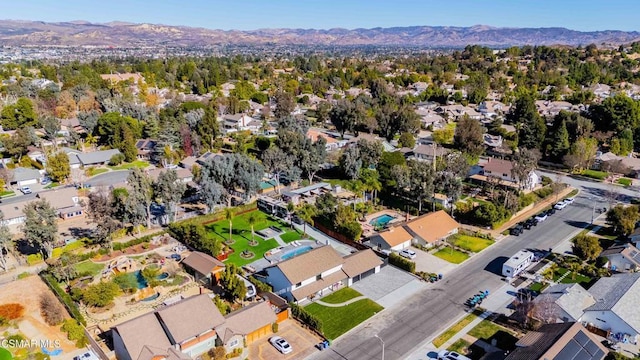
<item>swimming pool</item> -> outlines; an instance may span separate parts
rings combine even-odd
[[[297,256],[305,253],[313,249],[311,246],[306,246],[299,248],[286,253],[281,256],[281,260],[287,260]]]
[[[396,218],[392,216],[387,214],[385,214],[372,219],[370,222],[371,225],[377,228],[386,226],[389,222],[395,219]]]

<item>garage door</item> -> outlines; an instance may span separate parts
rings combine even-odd
[[[353,281],[354,283],[360,281],[360,280],[365,278],[375,273],[375,269],[371,269],[371,270],[365,272],[353,278]]]
[[[249,344],[262,337],[270,334],[271,332],[271,325],[268,325],[255,331],[247,335],[247,343]]]

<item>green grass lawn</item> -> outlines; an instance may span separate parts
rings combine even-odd
[[[5,190],[1,192],[0,193],[0,197],[5,197],[14,196],[15,194],[15,192],[10,190]]]
[[[472,344],[463,339],[459,339],[448,347],[447,350],[450,351],[454,351],[460,354],[465,354],[466,352],[465,350]]]
[[[324,302],[334,304],[338,304],[363,295],[355,290],[351,288],[345,287],[321,299]]]
[[[529,289],[538,293],[539,293],[548,286],[545,284],[539,282],[535,282],[529,286]]]
[[[578,273],[572,274],[569,269],[560,267],[554,272],[553,277],[553,282],[557,282],[564,274],[569,273],[561,282],[566,284],[571,283],[581,283],[585,284],[590,282],[592,280],[591,278]]]
[[[234,249],[234,253],[230,255],[226,261],[241,266],[248,264],[263,257],[264,253],[278,246],[277,241],[273,239],[265,240],[256,234],[254,239],[259,242],[256,247],[248,245],[251,238],[251,228],[247,221],[249,213],[234,217],[232,224],[232,237],[234,242],[230,247]],[[227,241],[229,237],[229,224],[227,220],[222,220],[205,226],[210,237],[223,241]],[[256,232],[271,226],[275,226],[286,231],[287,226],[256,210],[260,216],[260,220],[253,226]],[[243,259],[240,255],[244,250],[248,250],[254,253],[254,257],[250,259]]]
[[[486,248],[495,242],[492,240],[475,237],[467,235],[456,235],[452,243],[456,246],[465,250],[473,252],[479,252]]]
[[[53,182],[49,184],[50,185],[45,186],[45,189],[50,189],[60,186],[60,183],[58,182]]]
[[[581,175],[591,178],[599,180],[604,180],[608,175],[608,173],[603,171],[591,170],[592,169],[587,169],[582,171]]]
[[[108,166],[110,169],[115,170],[126,170],[131,169],[135,167],[143,169],[149,166],[149,163],[145,161],[139,160],[137,160],[130,163],[125,163],[121,165],[117,166]]]
[[[291,230],[279,236],[284,242],[289,243],[293,241],[299,240],[302,239],[302,234],[295,230]]]
[[[89,177],[92,177],[100,174],[105,173],[109,171],[109,169],[105,168],[97,168],[91,167],[85,170],[85,174]]]
[[[632,180],[628,178],[624,178],[624,177],[622,178],[618,178],[616,182],[624,186],[631,186],[632,184]]]
[[[434,255],[442,259],[455,264],[459,264],[463,262],[469,258],[467,254],[452,248],[447,247],[437,251],[432,255]]]
[[[470,314],[452,326],[433,340],[432,344],[436,347],[440,347],[445,343],[451,338],[459,332],[466,326],[472,322],[472,321],[478,316],[474,314]]]
[[[515,344],[518,340],[511,331],[488,320],[483,320],[467,333],[469,335],[478,339],[481,339],[488,343],[491,343],[492,339],[496,339],[498,348],[505,350],[511,350],[515,348]]]
[[[89,260],[87,260],[82,262],[75,264],[75,268],[78,273],[81,274],[89,274],[93,276],[97,275],[101,272],[105,265],[101,264],[95,263]]]
[[[605,238],[609,240],[615,240],[619,237],[617,235],[613,233],[613,229],[612,227],[604,226],[605,227],[601,227],[594,233]]]
[[[312,303],[304,308],[306,311],[320,319],[323,325],[323,332],[326,337],[331,340],[335,339],[369,318],[384,308],[370,299],[364,299],[354,303],[340,307],[326,307],[316,303]]]

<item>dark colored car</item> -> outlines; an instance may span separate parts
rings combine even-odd
[[[518,236],[523,233],[524,227],[522,224],[517,224],[517,225],[510,229],[510,235]]]
[[[552,215],[556,213],[556,209],[552,207],[553,208],[551,208],[547,211],[547,215]]]
[[[538,222],[535,218],[536,217],[531,217],[533,218],[530,218],[525,222],[531,225],[529,226],[537,226]]]
[[[522,224],[524,229],[527,230],[531,229],[534,225],[531,221],[527,220],[527,221],[520,223]]]

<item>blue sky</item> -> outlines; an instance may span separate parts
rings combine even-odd
[[[10,19],[56,21],[85,20],[95,22],[124,21],[183,25],[227,30],[231,29],[248,30],[262,28],[360,28],[423,25],[471,26],[479,24],[503,27],[564,27],[577,30],[640,30],[636,17],[640,10],[640,1],[634,0],[410,0],[181,0],[0,0],[0,19]]]

